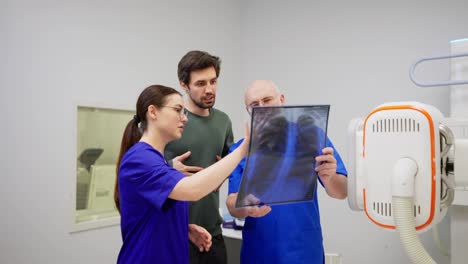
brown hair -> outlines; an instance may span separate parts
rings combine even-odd
[[[193,50],[184,55],[178,64],[178,77],[179,81],[183,82],[188,86],[190,82],[190,72],[205,69],[210,67],[214,67],[216,73],[216,77],[219,77],[221,60],[217,57],[210,54],[204,51]]]
[[[139,96],[136,105],[136,114],[128,123],[124,131],[121,143],[121,146],[116,169],[116,179],[114,193],[114,199],[116,207],[120,213],[119,184],[118,186],[119,170],[121,161],[125,153],[135,144],[140,140],[143,133],[147,126],[146,113],[149,106],[153,105],[157,107],[162,107],[166,101],[166,97],[173,94],[177,94],[181,95],[178,91],[172,88],[160,85],[151,85],[143,90]]]

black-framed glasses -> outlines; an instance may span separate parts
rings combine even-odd
[[[184,117],[188,117],[188,112],[185,108],[181,107],[167,106],[161,106],[164,107],[171,108],[175,110],[179,115],[180,119],[184,119]]]
[[[255,101],[248,105],[247,110],[250,115],[252,113],[252,109],[253,107],[257,107],[270,106],[271,102],[276,99],[276,96],[269,96],[264,98],[263,98],[258,101]]]

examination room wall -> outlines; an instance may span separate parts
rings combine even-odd
[[[401,100],[415,100],[437,106],[444,114],[448,114],[448,89],[443,87],[423,89],[412,84],[407,76],[410,64],[422,57],[449,53],[449,40],[468,37],[468,3],[464,0],[436,1],[314,1],[220,0],[188,1],[78,1],[16,1],[0,0],[0,167],[3,173],[0,194],[0,208],[3,213],[0,219],[0,263],[115,263],[121,241],[119,225],[72,233],[76,176],[76,105],[82,105],[133,110],[138,93],[147,85],[157,83],[178,87],[176,72],[177,62],[184,53],[192,49],[206,50],[221,57],[223,62],[216,106],[228,113],[232,120],[236,140],[243,136],[243,121],[247,118],[243,106],[243,91],[252,79],[273,79],[285,93],[288,104],[331,104],[329,134],[345,161],[347,157],[346,129],[351,118],[363,116],[380,103]],[[332,200],[320,189],[319,196],[326,252],[342,254],[344,263],[409,263],[396,234],[382,230],[372,225],[363,214],[351,211],[345,201]],[[439,254],[429,232],[423,235],[424,244],[439,263],[448,263],[448,258]],[[429,69],[426,77],[448,77],[435,69]],[[441,227],[442,231],[449,231],[447,219]],[[449,241],[446,233],[442,237],[444,242]],[[227,191],[224,184],[222,202]]]
[[[120,229],[118,225],[73,233],[69,233],[73,229],[76,183],[77,105],[134,110],[138,94],[148,85],[158,83],[178,88],[177,73],[177,62],[190,49],[206,50],[221,57],[223,62],[217,105],[227,112],[234,113],[239,111],[238,105],[230,104],[230,101],[242,102],[242,92],[239,88],[239,26],[234,22],[239,21],[239,8],[237,2],[216,0],[200,1],[109,1],[70,0],[62,1],[0,1],[0,105],[1,113],[0,162],[2,183],[0,189],[0,263],[115,263],[121,244]]]
[[[418,101],[433,105],[441,110],[445,115],[449,114],[449,91],[447,87],[421,88],[414,85],[409,78],[409,69],[412,63],[425,56],[443,55],[450,52],[450,40],[468,37],[468,17],[466,13],[468,2],[464,0],[446,1],[297,1],[278,1],[258,0],[254,1],[243,1],[241,25],[242,64],[241,81],[244,87],[253,79],[273,79],[285,94],[287,104],[331,104],[329,135],[343,158],[347,161],[347,127],[350,119],[364,116],[381,103],[395,101]],[[379,263],[384,264],[409,263],[396,233],[380,229],[369,221],[363,212],[350,211],[347,201],[333,200],[326,195],[323,188],[319,188],[319,200],[326,252],[342,254],[343,263]],[[450,77],[447,63],[433,63],[432,67],[423,67],[424,72],[417,75],[419,79],[429,81],[446,79]],[[432,239],[432,230],[422,235],[423,243],[438,263],[449,263],[449,258],[440,253]],[[449,222],[447,217],[440,226],[442,239],[446,246],[449,241]]]

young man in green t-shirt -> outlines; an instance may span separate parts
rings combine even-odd
[[[165,151],[165,157],[172,162],[174,168],[189,176],[195,172],[209,166],[228,153],[229,148],[233,141],[233,136],[231,120],[224,112],[214,108],[221,60],[219,58],[203,51],[189,51],[180,61],[178,65],[178,76],[181,86],[187,95],[186,106],[189,121],[185,124],[182,138],[167,145]],[[205,263],[214,264],[227,264],[227,254],[221,229],[222,219],[219,213],[219,190],[214,190],[199,201],[190,203],[189,216],[190,260],[191,264]]]

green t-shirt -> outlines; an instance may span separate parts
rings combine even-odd
[[[188,121],[185,125],[183,134],[181,139],[172,142],[167,145],[165,149],[165,157],[168,161],[190,150],[192,155],[182,162],[189,166],[199,166],[205,168],[211,165],[217,161],[216,155],[223,157],[228,154],[229,147],[233,142],[233,136],[231,120],[225,113],[219,110],[212,108],[209,116],[205,117],[196,115],[188,111]],[[189,223],[199,225],[205,228],[213,236],[221,234],[221,229],[222,219],[219,213],[219,192],[213,192],[196,202],[191,202],[189,212]]]

